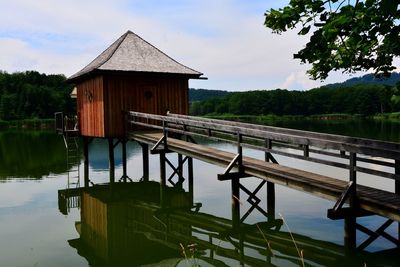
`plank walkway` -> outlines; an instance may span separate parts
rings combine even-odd
[[[243,164],[245,173],[258,178],[262,179],[294,189],[312,194],[319,197],[330,200],[335,201],[340,197],[348,184],[346,181],[305,171],[260,160],[249,157],[243,157]],[[364,210],[392,219],[396,221],[400,221],[400,196],[393,193],[361,185],[357,185],[357,194],[360,206]],[[175,152],[197,159],[210,163],[224,167],[228,166],[229,164],[236,155],[233,153],[223,151],[203,145],[195,144],[172,138],[168,138],[168,149]],[[139,142],[154,145],[162,137],[162,133],[138,131],[130,133],[129,137]]]

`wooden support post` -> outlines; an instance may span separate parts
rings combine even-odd
[[[188,160],[188,188],[191,204],[191,206],[193,206],[194,200],[194,188],[193,166],[193,158],[189,157]]]
[[[87,137],[83,137],[83,143],[84,161],[84,187],[87,188],[89,187],[89,150],[88,145],[89,147],[89,142]]]
[[[275,184],[267,181],[267,206],[268,220],[269,222],[273,222],[275,219]],[[271,149],[272,147],[272,143],[268,138],[265,142],[266,148]],[[269,152],[265,152],[265,161],[268,162],[270,161],[270,154]]]
[[[400,160],[395,160],[395,173],[396,175],[400,175]],[[396,179],[395,182],[395,193],[399,195],[400,195],[400,180]],[[396,223],[399,225],[397,227],[398,231],[398,235],[397,237],[400,242],[400,222]],[[400,245],[396,246],[399,248],[400,248]]]
[[[231,184],[232,204],[232,227],[234,228],[238,228],[240,224],[240,187],[239,178],[236,178],[231,180]]]
[[[184,187],[183,186],[184,179],[183,174],[183,158],[182,154],[179,154],[178,152],[178,181],[177,186],[180,188]]]
[[[349,195],[349,205],[351,212],[344,220],[344,241],[345,251],[346,255],[350,255],[354,253],[356,249],[356,219],[355,210],[357,207],[356,199],[357,185],[356,168],[355,170],[356,164],[356,153],[351,152],[349,157],[350,161],[349,168],[349,178],[350,182],[353,182],[354,186]]]
[[[238,228],[240,224],[240,182],[238,177],[236,178],[232,178],[231,181],[232,204],[232,227],[234,228]],[[238,161],[237,159],[238,169],[238,174],[243,173],[242,156],[242,149],[241,145],[242,139],[242,135],[238,133],[237,139]]]
[[[112,185],[115,181],[115,169],[114,152],[114,148],[113,139],[111,138],[108,139],[109,151],[109,166],[110,182]]]
[[[357,183],[356,168],[356,153],[352,152],[350,152],[350,157],[349,176],[349,180],[354,183],[354,188],[350,194],[349,199],[349,203],[351,208],[355,208],[357,203],[356,202]]]
[[[353,255],[356,249],[356,217],[354,216],[347,216],[344,220],[344,240],[345,254],[347,255]]]
[[[160,155],[160,203],[161,207],[165,207],[166,206],[165,199],[166,179],[166,156],[165,152],[161,152]]]
[[[127,153],[126,148],[127,140],[123,140],[122,143],[122,153],[123,169],[123,182],[127,182]]]
[[[271,182],[267,182],[267,208],[268,220],[269,222],[273,222],[275,219],[275,184]]]
[[[147,144],[141,143],[142,151],[143,171],[143,175],[142,180],[146,182],[150,181],[149,180],[149,149]]]

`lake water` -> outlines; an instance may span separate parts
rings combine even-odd
[[[195,266],[239,266],[241,261],[247,266],[302,266],[296,247],[303,252],[306,266],[400,266],[399,254],[378,252],[393,248],[393,245],[380,238],[369,247],[367,252],[351,258],[343,257],[343,220],[333,221],[326,217],[326,212],[335,203],[280,186],[276,186],[276,218],[286,221],[280,229],[268,230],[265,216],[255,211],[245,220],[246,228],[240,233],[230,230],[231,206],[230,182],[217,181],[216,177],[223,169],[194,159],[194,203],[200,204],[197,211],[187,206],[191,201],[183,190],[171,190],[168,194],[172,208],[160,209],[158,205],[159,187],[157,183],[137,183],[142,175],[141,147],[132,141],[128,145],[128,175],[136,183],[118,184],[112,188],[106,184],[83,194],[80,207],[68,209],[66,216],[59,210],[58,190],[67,188],[66,154],[62,138],[51,131],[39,131],[7,130],[0,133],[0,266]],[[277,122],[278,126],[382,139],[396,142],[400,142],[400,124],[384,122],[362,121],[340,122],[334,121],[312,122]],[[96,140],[90,144],[90,179],[96,184],[108,183],[108,173],[107,142]],[[320,169],[311,163],[290,159],[291,166],[326,174],[342,171],[332,168]],[[383,180],[378,183],[370,177],[359,174],[360,183],[387,189],[393,188],[393,182]],[[365,226],[376,230],[386,219],[377,216],[357,219]],[[157,155],[150,155],[150,180],[159,181],[159,160]],[[121,148],[116,147],[116,178],[122,177]],[[210,146],[229,151],[236,151],[235,147],[227,143],[207,142]],[[242,183],[248,188],[255,188],[260,181],[256,179],[247,179]],[[262,152],[245,149],[245,155],[263,158]],[[265,207],[266,191],[264,187],[258,195]],[[386,232],[398,235],[393,224]],[[365,240],[366,236],[358,233],[358,242]],[[287,163],[287,159],[277,156],[278,162]],[[176,162],[176,155],[168,155],[172,162]],[[244,202],[241,209],[245,211],[248,206]],[[83,166],[82,161],[80,168],[82,176]],[[185,182],[183,189],[188,189]],[[289,233],[293,234],[295,243]],[[194,247],[186,247],[195,243]]]

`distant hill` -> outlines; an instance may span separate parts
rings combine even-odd
[[[189,102],[202,101],[217,97],[222,97],[227,95],[231,93],[230,92],[221,90],[215,90],[203,89],[199,89],[189,88]]]
[[[393,72],[390,78],[377,78],[372,74],[367,74],[363,76],[349,79],[344,82],[340,83],[336,83],[327,85],[325,87],[333,88],[342,87],[350,87],[356,85],[364,84],[373,85],[385,85],[394,86],[397,84],[396,83],[400,82],[400,73],[394,72]]]

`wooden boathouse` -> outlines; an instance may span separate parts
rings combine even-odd
[[[105,138],[125,138],[123,112],[132,111],[163,115],[168,111],[180,114],[188,114],[188,79],[199,79],[203,74],[177,62],[129,30],[117,40],[88,65],[78,72],[70,77],[69,81],[76,84],[77,92],[77,106],[80,131],[81,136]]]
[[[58,132],[63,135],[68,151],[77,146],[77,138],[83,138],[84,164],[84,186],[87,188],[96,181],[89,175],[89,143],[94,138],[107,138],[109,143],[110,184],[116,184],[114,169],[114,147],[122,143],[123,175],[119,181],[126,182],[130,180],[126,164],[126,144],[130,139],[142,145],[143,161],[143,182],[149,182],[149,152],[160,156],[160,200],[163,204],[166,186],[182,187],[183,182],[187,181],[189,194],[193,195],[193,158],[224,167],[225,171],[216,177],[216,181],[229,181],[232,194],[232,228],[238,228],[255,209],[269,220],[275,220],[275,183],[336,202],[326,215],[333,220],[344,219],[344,239],[347,252],[351,253],[358,249],[363,250],[381,236],[400,248],[400,159],[400,144],[367,139],[224,121],[188,116],[188,79],[201,79],[202,74],[177,62],[129,30],[87,66],[68,79],[77,85],[77,123],[72,123],[61,113],[56,113],[56,127]],[[334,171],[326,175],[279,164],[274,155],[278,155],[343,170],[347,173],[344,177]],[[196,143],[198,136],[233,143],[237,146],[237,153],[223,151]],[[370,187],[359,181],[358,173],[365,173],[380,181],[387,179],[392,181],[393,186],[389,191]],[[356,222],[358,217],[374,215],[385,216],[386,220],[377,230],[372,230]],[[249,190],[239,181],[249,177],[259,178],[260,184],[255,190]],[[242,148],[249,148],[264,152],[265,156],[262,160],[245,156]],[[267,188],[267,203],[265,210],[257,194],[265,184]],[[241,195],[246,196],[251,208],[245,212],[240,210]],[[356,240],[356,231],[362,232],[369,237],[359,245]],[[385,231],[394,222],[399,233],[394,237]],[[166,156],[174,153],[178,155],[177,166]],[[171,175],[167,177],[167,168],[171,168]]]

